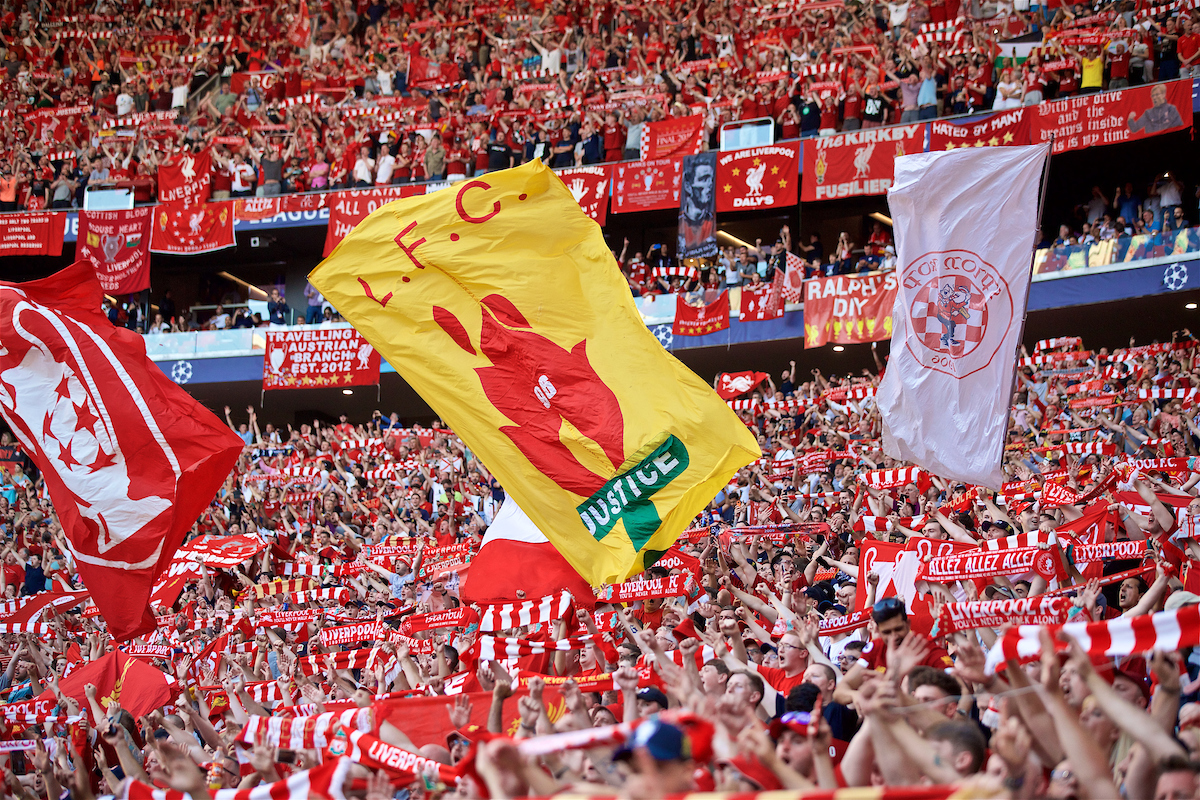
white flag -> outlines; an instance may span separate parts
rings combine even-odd
[[[1017,346],[1027,301],[1041,177],[1049,149],[1047,145],[1019,147],[994,147],[908,155],[895,159],[895,181],[888,194],[897,245],[899,288],[896,299],[890,361],[876,399],[882,415],[884,453],[911,462],[943,476],[999,489],[1003,480],[1001,460],[1007,426]]]

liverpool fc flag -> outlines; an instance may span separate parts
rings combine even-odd
[[[173,382],[146,356],[143,338],[131,331],[113,326],[101,311],[102,291],[91,264],[81,261],[47,278],[23,284],[0,283],[0,412],[42,474],[53,506],[71,546],[78,571],[117,642],[155,630],[155,620],[147,601],[156,578],[170,561],[182,538],[213,498],[241,453],[243,443],[232,431]]]
[[[619,582],[656,560],[740,467],[760,456],[754,437],[710,388],[667,353],[643,323],[598,226],[583,213],[564,184],[538,160],[430,195],[395,201],[370,214],[310,276],[311,281],[475,452],[576,570],[593,584]]]
[[[1001,456],[1007,424],[1018,340],[1026,307],[1037,218],[1039,186],[1049,148],[1043,145],[921,153],[895,159],[895,182],[888,195],[897,243],[899,287],[896,298],[890,362],[876,399],[882,415],[884,453],[915,463],[941,475],[999,489],[1002,483]]]

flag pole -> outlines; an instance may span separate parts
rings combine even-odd
[[[1051,132],[1049,140],[1050,149],[1045,160],[1035,222],[1035,236],[1029,266],[1030,278],[1027,283],[1026,294],[1014,358],[1008,405],[1011,413],[1012,402],[1017,389],[1018,357],[1022,347],[1028,312],[1029,295],[1037,253],[1038,242],[1036,238],[1037,232],[1042,229],[1042,219],[1048,186],[1050,166],[1053,150],[1055,135]],[[1008,428],[1006,423],[1006,432],[1001,445],[1000,458],[1002,466],[1007,442],[1007,432]]]

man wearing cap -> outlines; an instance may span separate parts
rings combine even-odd
[[[636,705],[638,716],[643,719],[648,718],[663,711],[667,710],[669,703],[667,696],[662,690],[656,687],[645,687],[638,690],[636,696]]]
[[[889,650],[903,648],[907,670],[922,665],[948,670],[955,665],[948,652],[930,642],[926,637],[912,630],[902,598],[889,597],[876,602],[872,609],[872,616],[879,635],[863,648],[863,655],[840,683],[834,695],[836,701],[845,704],[854,702],[852,692],[860,686],[868,672],[886,672]],[[896,683],[903,679],[904,674],[888,675]]]
[[[637,727],[625,745],[614,753],[613,760],[627,765],[629,773],[625,783],[626,794],[634,798],[646,798],[685,793],[692,790],[694,765],[690,738],[681,728],[656,718],[651,718]]]

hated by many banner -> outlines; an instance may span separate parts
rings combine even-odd
[[[373,385],[379,383],[380,355],[354,328],[345,327],[266,332],[266,357],[263,384],[264,389],[289,389]]]
[[[67,213],[37,212],[39,213],[12,213],[0,215],[0,256],[60,256],[62,251]]]
[[[139,292],[150,287],[149,253],[153,207],[142,207],[130,210],[112,211],[83,211],[79,212],[77,252],[80,259],[91,263],[100,282],[100,286],[105,294],[120,295]]]
[[[727,329],[730,325],[730,303],[728,291],[723,291],[717,299],[706,305],[694,306],[685,302],[682,295],[676,295],[676,313],[672,328],[674,335],[689,336],[705,335]]]
[[[721,153],[717,161],[717,180],[716,203],[718,213],[757,208],[772,208],[795,205],[798,199],[800,143],[794,142]]]
[[[642,127],[640,148],[641,158],[647,161],[664,158],[692,155],[700,152],[704,128],[704,115],[694,115],[689,117],[673,118],[656,122],[645,122]]]
[[[887,340],[891,337],[893,324],[892,315],[897,289],[895,271],[881,275],[859,276],[839,276],[809,280],[804,283],[804,300],[805,349],[819,347],[831,342],[838,344],[853,344]]]
[[[1030,143],[1031,109],[1024,107],[993,114],[985,118],[962,121],[935,121],[931,123],[929,147],[930,152],[970,147],[1026,145]]]
[[[663,209],[674,209],[679,207],[680,191],[682,172],[682,158],[667,158],[637,162],[627,162],[616,165],[613,182],[612,210],[614,214]]]
[[[1187,79],[1102,93],[1078,96],[1031,106],[1028,111],[1033,116],[1032,143],[1048,143],[1053,136],[1053,152],[1057,153],[1141,139],[1190,127],[1193,119],[1192,80]]]
[[[856,131],[809,139],[804,142],[804,161],[801,200],[807,202],[848,197],[885,194],[892,185],[895,159],[903,155],[924,152],[926,123]]]

